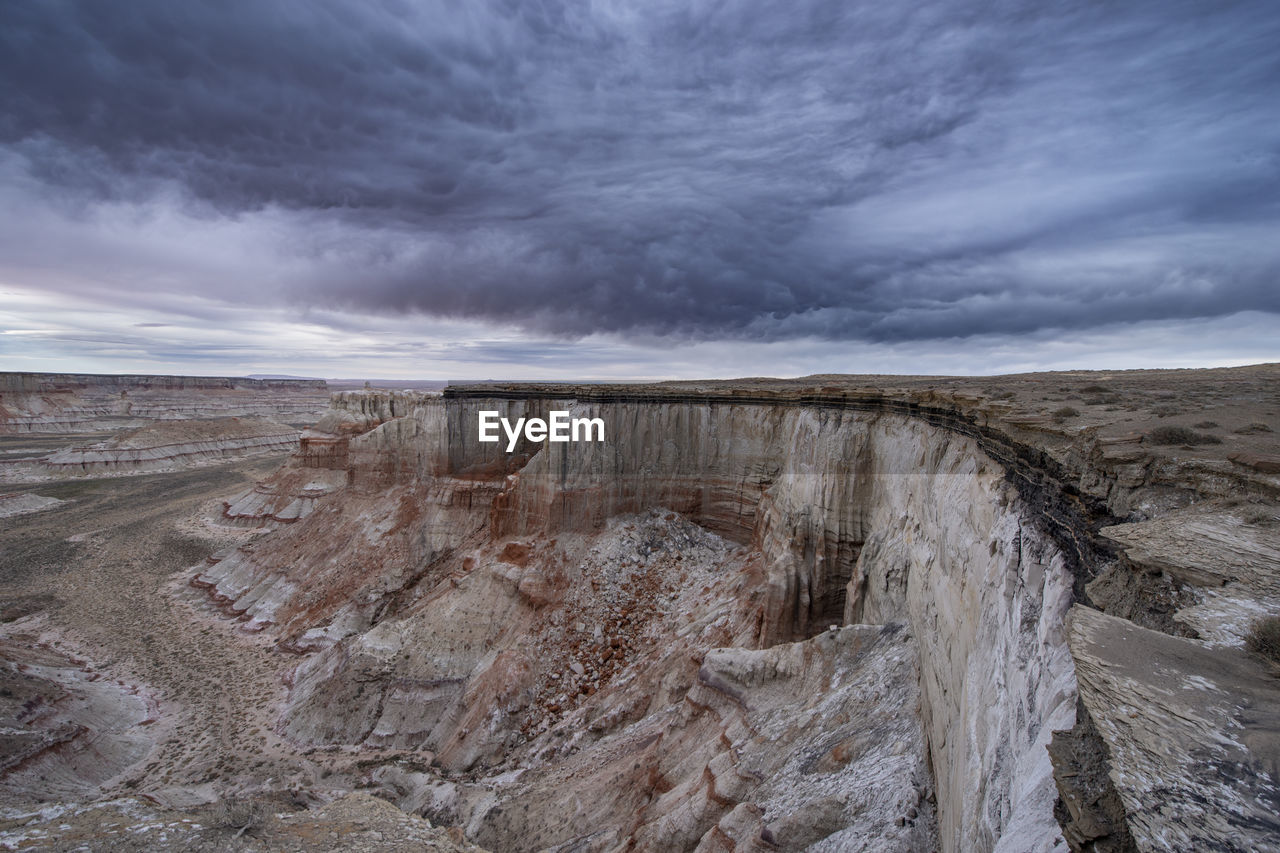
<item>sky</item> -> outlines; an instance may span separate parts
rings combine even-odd
[[[1259,2],[941,2],[622,0],[220,2],[20,0],[0,4],[0,370],[220,374],[281,373],[319,377],[647,379],[826,373],[999,373],[1046,369],[1212,366],[1280,360],[1280,3]]]

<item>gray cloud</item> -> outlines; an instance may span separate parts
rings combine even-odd
[[[63,257],[61,272],[97,293],[135,291],[139,276],[179,301],[189,293],[312,310],[381,314],[414,313],[522,326],[538,335],[668,336],[687,340],[815,338],[893,342],[1226,315],[1244,310],[1280,312],[1280,252],[1273,237],[1280,222],[1280,13],[1272,2],[1030,3],[671,2],[535,3],[104,3],[49,2],[0,4],[0,141],[18,201],[37,199],[72,224],[113,205],[177,210],[178,228],[155,233],[153,247],[68,247],[58,230],[25,245],[0,240],[1,261],[32,276],[36,255]],[[207,257],[208,229],[244,221],[271,223],[269,238],[246,244],[235,282]]]

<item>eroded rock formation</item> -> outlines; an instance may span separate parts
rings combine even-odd
[[[151,471],[193,466],[230,457],[249,456],[292,449],[298,441],[298,431],[285,425],[257,418],[233,418],[206,420],[184,420],[151,425],[124,431],[100,442],[61,449],[39,460],[41,468],[56,474],[67,474]]]
[[[40,448],[9,456],[0,463],[0,483],[31,483],[81,477],[121,476],[202,467],[228,460],[275,454],[283,455],[296,448],[299,436],[297,428],[259,418],[230,417],[207,420],[174,420],[157,422],[112,433],[105,439],[51,449]]]
[[[152,421],[243,417],[264,417],[288,423],[310,423],[326,409],[329,394],[323,380],[258,380],[241,378],[20,373],[0,373],[0,434],[43,433],[82,433],[141,427]]]
[[[679,837],[681,846],[775,844],[795,850],[821,840],[774,825],[797,808],[769,807],[766,791],[778,764],[748,784],[713,781],[742,762],[743,742],[699,752],[736,725],[757,732],[769,723],[737,720],[711,700],[722,655],[776,654],[793,642],[817,668],[855,669],[835,662],[839,625],[901,625],[911,676],[894,680],[905,714],[918,702],[919,737],[903,739],[921,772],[909,797],[913,831],[896,842],[909,850],[935,829],[942,849],[1053,849],[1063,843],[1053,808],[1058,795],[1047,749],[1051,733],[1074,725],[1077,693],[1064,616],[1107,556],[1090,526],[1136,496],[1093,462],[1102,452],[1025,442],[992,411],[928,395],[731,393],[672,391],[474,389],[439,398],[353,394],[337,400],[321,431],[309,433],[294,469],[346,467],[348,485],[319,499],[307,519],[206,567],[196,580],[254,629],[275,631],[288,648],[319,652],[299,665],[282,728],[297,741],[430,750],[445,769],[500,778],[504,769],[521,768],[520,781],[495,787],[458,782],[451,810],[476,838],[500,848],[515,837],[537,837],[544,846],[590,842],[605,849],[628,838]],[[604,444],[522,446],[512,455],[475,440],[476,412],[495,408],[507,417],[544,416],[553,406],[606,421]],[[831,804],[828,818],[799,821],[840,833],[854,818]],[[885,825],[861,835],[883,840],[885,827],[907,827],[906,810],[877,810]],[[1072,495],[1070,478],[1097,480],[1093,502]],[[562,818],[588,790],[597,792],[579,822]],[[660,741],[702,759],[663,763]],[[788,786],[803,801],[820,780],[799,778]],[[846,706],[831,689],[815,688],[814,701]],[[724,544],[700,553],[697,529]],[[619,518],[641,532],[642,547],[618,529]],[[850,731],[863,748],[875,739]],[[739,695],[741,712],[758,710]]]
[[[825,378],[657,386],[481,386],[449,389],[443,396],[372,391],[339,394],[284,468],[222,504],[222,523],[271,530],[200,564],[189,581],[279,654],[297,655],[276,732],[308,755],[367,756],[364,781],[404,808],[459,830],[491,850],[1032,850],[1274,849],[1276,756],[1274,711],[1280,681],[1241,645],[1253,619],[1276,605],[1280,549],[1273,524],[1280,480],[1266,467],[1275,450],[1269,426],[1256,420],[1274,402],[1252,368],[1249,382],[1235,386],[1239,373],[864,380]],[[477,412],[546,417],[553,408],[605,422],[606,441],[586,444],[521,444],[510,453],[477,440]],[[1153,429],[1168,418],[1217,433],[1220,443],[1161,444]],[[1050,415],[1046,382],[1057,395],[1098,394],[1070,421]],[[1228,401],[1261,393],[1265,401],[1236,414]]]
[[[144,726],[156,720],[156,699],[138,686],[105,679],[90,664],[49,646],[37,638],[4,631],[0,641],[0,794],[56,800],[92,797],[150,751],[155,741]]]

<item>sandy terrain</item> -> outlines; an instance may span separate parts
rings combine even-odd
[[[43,644],[82,660],[107,677],[140,686],[153,693],[160,706],[160,722],[154,726],[157,744],[149,759],[104,785],[102,793],[153,792],[169,786],[197,786],[274,779],[279,789],[298,777],[318,778],[320,767],[281,744],[269,727],[283,689],[282,676],[296,661],[220,624],[195,595],[173,594],[173,576],[220,548],[244,541],[255,533],[201,522],[201,515],[280,464],[276,458],[187,472],[42,485],[38,493],[67,501],[55,508],[0,521],[0,597],[8,618],[23,616],[0,627],[19,644]]]

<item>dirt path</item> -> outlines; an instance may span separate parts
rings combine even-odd
[[[275,652],[165,591],[172,574],[198,563],[216,549],[245,539],[243,531],[207,529],[188,523],[205,505],[241,490],[279,465],[279,457],[238,462],[194,471],[44,485],[23,490],[72,501],[54,509],[0,521],[0,602],[38,602],[68,649],[85,656],[117,678],[138,680],[160,697],[159,745],[149,758],[115,783],[115,788],[145,791],[169,786],[271,779],[281,785],[313,779],[318,768],[270,731],[277,703],[283,698],[282,675],[297,659]]]

